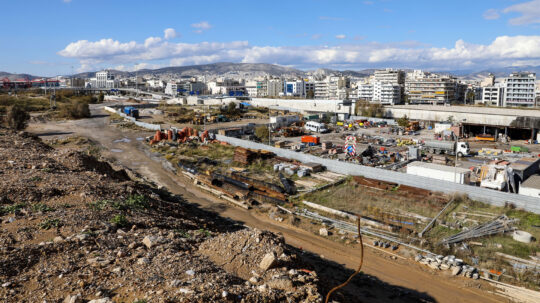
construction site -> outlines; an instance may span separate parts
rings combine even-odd
[[[519,285],[537,289],[540,276],[538,263],[539,253],[537,240],[540,235],[540,216],[517,209],[513,206],[498,207],[472,200],[463,195],[451,194],[359,176],[350,176],[326,170],[326,166],[313,162],[304,162],[280,156],[266,149],[251,149],[232,145],[216,138],[225,134],[222,130],[201,132],[189,127],[178,130],[158,131],[146,139],[152,151],[166,159],[177,174],[187,178],[201,189],[239,207],[266,214],[273,220],[290,224],[347,245],[354,245],[357,241],[356,221],[360,220],[364,234],[369,240],[369,244],[391,254],[410,258],[436,271],[446,270],[453,275]],[[421,152],[415,144],[420,141],[417,134],[398,135],[420,131],[419,123],[412,123],[404,129],[392,129],[384,123],[357,122],[356,126],[338,125],[330,133],[326,130],[315,135],[298,116],[285,116],[281,119],[287,126],[279,126],[280,119],[270,120],[269,128],[273,138],[269,140],[277,148],[294,150],[315,156],[413,174],[411,163],[428,164],[433,166],[421,166],[419,174],[428,169],[435,170],[434,174],[441,170],[438,166],[449,167],[449,177],[441,176],[451,181],[459,174],[458,183],[486,182],[486,176],[470,180],[472,170],[459,168],[466,161],[461,154],[458,161],[433,150]],[[519,163],[529,176],[538,172],[538,159],[523,157],[517,162],[506,162],[515,168]],[[477,174],[481,177],[492,173],[493,159],[481,167]],[[363,133],[355,136],[347,131],[376,128],[378,136]],[[440,139],[429,148],[460,148],[458,143],[449,147]],[[245,133],[235,133],[237,137],[250,139]],[[526,151],[512,152],[510,158]],[[463,148],[463,153],[471,153],[468,146]],[[337,144],[341,140],[345,141],[344,145]],[[393,138],[382,138],[392,134]],[[306,137],[318,139],[308,141]],[[283,142],[294,140],[299,143]]]
[[[346,281],[366,254],[362,273],[336,294],[338,302],[391,301],[416,302],[451,302],[454,296],[464,302],[488,302],[497,301],[536,302],[538,298],[540,217],[533,204],[520,205],[520,199],[538,199],[518,193],[539,172],[534,144],[516,143],[488,142],[458,137],[449,130],[414,121],[396,121],[366,118],[343,119],[335,115],[309,115],[239,104],[220,106],[150,105],[138,102],[115,102],[92,106],[93,118],[62,122],[42,121],[31,124],[28,130],[58,148],[86,146],[93,141],[91,150],[109,163],[127,170],[132,177],[152,184],[159,189],[181,194],[187,202],[241,222],[249,227],[281,233],[287,244],[294,246],[302,260],[279,259],[275,264],[288,264],[286,271],[307,269],[301,263],[319,264],[308,271],[316,270],[323,282],[293,274],[287,279],[304,290],[293,302],[319,300],[315,293],[326,296],[332,287]],[[87,214],[86,207],[101,218],[109,217],[128,241],[143,242],[143,248],[128,248],[128,255],[141,271],[154,259],[164,263],[165,254],[149,252],[155,240],[142,241],[154,234],[161,239],[156,243],[168,243],[166,239],[199,239],[184,252],[198,250],[194,273],[203,272],[209,258],[221,273],[239,278],[240,288],[228,275],[219,288],[228,294],[192,287],[190,268],[184,267],[178,287],[168,282],[159,292],[193,301],[230,299],[232,294],[243,296],[246,302],[257,302],[263,295],[277,302],[288,296],[289,286],[280,286],[285,278],[282,273],[252,273],[267,256],[251,254],[230,266],[220,266],[244,253],[231,249],[253,235],[225,229],[229,221],[216,221],[219,226],[210,224],[212,215],[203,213],[185,223],[159,223],[160,229],[146,230],[147,211],[120,205],[117,200],[137,204],[132,195],[156,196],[139,187],[133,194],[86,198],[77,211]],[[65,241],[71,241],[71,233],[102,232],[98,225],[87,228],[66,224],[63,213],[76,214],[54,198],[42,221],[58,230]],[[152,283],[149,279],[140,291],[129,294],[139,284],[128,275],[128,292],[103,286],[98,289],[89,287],[81,294],[86,298],[97,298],[106,294],[124,299],[161,297],[148,289]],[[2,219],[11,232],[23,227],[25,216],[37,216],[22,204],[19,209],[3,208]],[[6,272],[1,278],[3,283],[10,283],[0,294],[6,298],[12,290],[20,300],[28,297],[27,284],[13,280],[18,276]],[[125,261],[110,261],[120,248],[106,244],[113,248],[104,255],[94,253],[100,272],[115,264],[124,269]],[[495,188],[481,185],[499,178],[506,183]],[[39,237],[40,241],[56,250],[55,242]],[[160,252],[173,250],[169,244],[158,244]],[[329,265],[328,261],[346,265],[347,271]],[[273,247],[276,259],[287,248]],[[486,148],[504,148],[502,153],[484,152]],[[419,281],[400,278],[414,272]],[[125,227],[124,219],[136,225],[135,231]],[[211,278],[201,275],[206,288]],[[453,185],[473,189],[470,193],[463,191]],[[91,279],[78,279],[94,285],[99,283]],[[167,235],[170,228],[177,230],[175,235]],[[78,283],[70,270],[70,281]],[[166,273],[167,280],[178,272]],[[181,213],[174,220],[185,220]],[[72,139],[76,135],[90,140]],[[50,296],[58,299],[61,291]],[[98,246],[106,242],[98,237]],[[296,279],[306,279],[304,285]]]

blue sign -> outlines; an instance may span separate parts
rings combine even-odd
[[[286,92],[289,93],[293,93],[293,84],[287,84],[286,87]]]

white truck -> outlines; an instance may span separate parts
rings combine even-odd
[[[428,141],[425,141],[424,146],[423,144],[423,149],[431,153],[438,154],[447,153],[445,154],[454,155],[456,154],[460,157],[470,155],[470,148],[468,142],[464,142],[460,141],[457,142],[453,141],[445,141],[432,140]]]

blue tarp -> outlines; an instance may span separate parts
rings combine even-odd
[[[240,104],[244,106],[252,106],[250,103],[246,102],[241,102]]]

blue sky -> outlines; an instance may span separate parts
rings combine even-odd
[[[305,69],[323,67],[345,69],[392,67],[446,70],[470,69],[477,70],[508,66],[540,65],[540,0],[443,1],[403,0],[341,1],[313,0],[281,1],[174,1],[29,0],[11,1],[3,0],[0,39],[0,71],[46,75],[69,74],[73,71],[91,71],[102,68],[114,68],[126,70],[219,62],[275,63]]]

